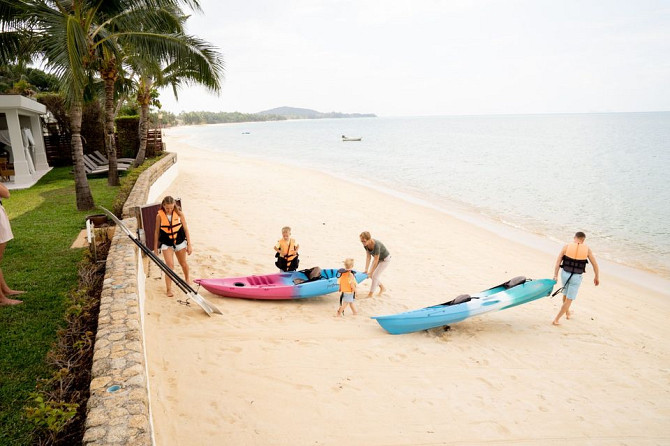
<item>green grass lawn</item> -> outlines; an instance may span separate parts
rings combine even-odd
[[[45,360],[47,353],[56,339],[56,331],[62,327],[69,291],[76,288],[78,283],[77,268],[86,248],[73,249],[69,248],[79,233],[85,226],[85,216],[101,212],[97,210],[81,212],[76,210],[74,182],[70,167],[54,168],[31,189],[11,191],[11,197],[3,202],[11,223],[14,239],[8,242],[1,266],[7,282],[11,288],[26,291],[20,298],[24,304],[8,307],[0,307],[0,445],[31,445],[31,425],[24,419],[24,407],[39,378],[48,378],[51,372]],[[120,187],[107,187],[107,177],[88,178],[96,204],[111,209]]]

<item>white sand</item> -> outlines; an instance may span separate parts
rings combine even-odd
[[[348,445],[501,444],[670,445],[670,297],[602,271],[601,286],[595,288],[590,267],[574,306],[574,317],[557,328],[550,324],[561,303],[558,296],[454,324],[448,333],[440,329],[397,336],[389,335],[369,316],[393,313],[439,303],[462,293],[473,293],[521,275],[533,278],[550,278],[559,247],[550,255],[439,212],[313,171],[201,151],[167,137],[169,150],[178,152],[180,175],[166,193],[182,198],[195,249],[189,260],[192,278],[225,277],[276,272],[272,247],[284,225],[290,225],[301,248],[301,267],[340,267],[344,257],[355,257],[358,269],[365,266],[365,255],[357,234],[366,229],[388,246],[393,259],[382,280],[389,290],[382,298],[358,299],[359,315],[336,320],[337,294],[300,301],[270,302],[220,298],[202,289],[201,293],[225,313],[210,318],[196,306],[186,307],[167,297],[158,269],[152,266],[147,284],[146,327],[152,404],[157,445]],[[359,295],[368,292],[369,279],[359,287]]]

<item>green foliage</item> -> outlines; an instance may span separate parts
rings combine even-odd
[[[6,280],[12,288],[28,291],[21,297],[22,305],[0,308],[0,441],[0,445],[33,445],[32,424],[25,422],[23,408],[30,399],[38,382],[52,376],[52,367],[45,359],[58,338],[57,334],[66,324],[66,310],[72,303],[71,290],[77,288],[79,281],[78,266],[87,250],[82,248],[73,249],[69,248],[79,233],[85,226],[85,219],[89,212],[77,211],[71,167],[55,168],[29,189],[12,191],[11,198],[2,201],[8,213],[15,238],[7,244],[1,266]],[[107,179],[102,177],[88,179],[96,202],[106,207],[111,206],[119,188],[107,186]],[[76,339],[84,339],[81,334]]]
[[[32,88],[32,86],[26,79],[22,79],[16,82],[15,82],[12,88],[9,92],[13,94],[17,94],[25,96],[33,96],[35,92]]]
[[[120,116],[115,121],[118,138],[117,152],[120,157],[126,157],[135,158],[139,148],[139,116]]]
[[[269,121],[286,120],[287,118],[277,115],[269,115],[251,114],[236,112],[215,112],[199,111],[197,112],[183,112],[179,114],[177,118],[185,125],[204,124],[226,123],[241,122],[248,122]]]
[[[125,104],[120,108],[117,119],[125,117],[139,117],[140,111],[140,107],[136,100],[130,100],[123,103]]]
[[[177,125],[177,117],[174,113],[167,111],[161,111],[157,112],[153,112],[149,115],[152,122],[155,122],[157,127],[168,127]]]
[[[41,70],[32,68],[27,68],[26,73],[28,80],[39,92],[58,92],[60,87],[60,83],[57,77],[51,74],[45,72]]]
[[[39,92],[57,92],[59,88],[59,83],[56,77],[41,70],[17,65],[0,66],[0,93],[24,94],[28,92],[32,93]]]
[[[31,405],[26,408],[26,416],[29,421],[38,427],[46,430],[51,433],[52,438],[59,433],[76,414],[79,406],[75,403],[69,403],[54,401],[45,401],[42,394],[35,392],[31,394]]]

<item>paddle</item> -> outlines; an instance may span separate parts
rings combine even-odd
[[[214,313],[219,314],[223,314],[217,307],[210,303],[201,296],[183,279],[179,276],[168,266],[152,251],[145,245],[109,210],[101,206],[99,206],[128,236],[140,249],[146,255],[164,272],[165,272],[186,295],[200,305],[203,310],[210,316]]]

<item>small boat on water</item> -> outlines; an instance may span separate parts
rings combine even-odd
[[[206,279],[195,279],[194,282],[202,286],[207,290],[219,296],[263,300],[280,300],[309,298],[339,291],[338,279],[343,270],[335,269],[322,269],[316,267],[310,269],[264,275],[256,275],[232,278]],[[358,284],[368,277],[365,273],[353,271]]]
[[[467,294],[461,295],[450,301],[421,309],[390,315],[372,317],[387,331],[392,334],[404,334],[438,327],[462,321],[468,318],[489,312],[501,310],[529,302],[549,295],[557,281],[549,279],[531,280],[520,275],[503,284],[493,287],[471,296]]]
[[[362,137],[347,137],[344,135],[342,135],[342,141],[361,141],[362,139]]]

